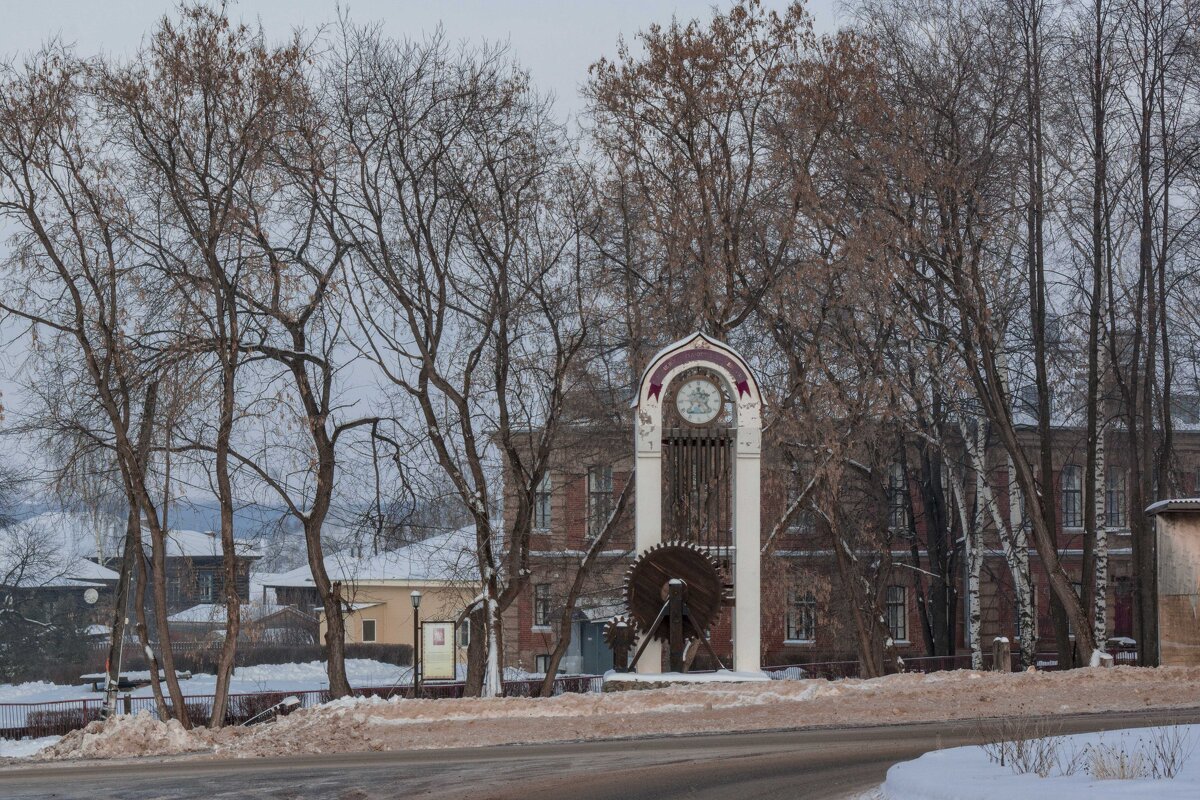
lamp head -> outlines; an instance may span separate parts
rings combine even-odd
[[[411,591],[410,597],[413,609],[416,609],[420,607],[421,600],[422,596],[422,592],[418,590]]]

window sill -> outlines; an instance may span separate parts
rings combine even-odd
[[[816,644],[815,639],[786,639],[782,642],[784,646],[812,646]]]
[[[905,639],[901,640],[893,640],[893,647],[906,647],[912,645],[912,641]]]
[[[551,633],[553,628],[549,625],[534,625],[529,629],[533,632],[538,633]]]

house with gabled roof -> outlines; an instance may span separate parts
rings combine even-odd
[[[40,573],[27,575],[23,580],[27,586],[39,585],[43,590],[75,586],[82,591],[91,586],[102,592],[116,583],[125,539],[125,520],[120,515],[74,511],[49,511],[30,517],[3,530],[9,556],[0,553],[0,583],[4,577],[6,560],[18,562],[17,549],[22,541],[27,550],[34,539],[55,555],[49,563],[42,565]],[[173,529],[167,533],[165,558],[168,611],[172,613],[205,603],[222,603],[226,594],[220,536],[216,532]],[[248,599],[250,567],[262,555],[252,542],[237,541],[237,586],[240,598]],[[143,530],[143,545],[148,559],[151,551],[150,534]]]
[[[475,531],[468,527],[435,535],[396,549],[376,552],[357,548],[349,548],[325,557],[325,566],[332,580],[340,582],[345,608],[347,643],[373,643],[412,645],[414,614],[410,595],[414,591],[421,591],[420,621],[460,621],[465,609],[477,592],[478,574],[475,564]],[[279,604],[290,604],[319,615],[321,637],[327,632],[324,614],[308,565],[263,579],[262,585],[273,592]],[[460,645],[466,645],[466,625],[460,625]]]

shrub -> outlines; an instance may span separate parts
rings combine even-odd
[[[102,707],[99,703],[50,709],[32,710],[26,714],[26,726],[28,735],[34,738],[51,735],[62,735],[84,727],[90,722],[100,719]]]
[[[286,692],[266,692],[257,694],[235,695],[230,697],[226,710],[225,723],[229,725],[240,724],[254,718],[283,701],[290,694]]]

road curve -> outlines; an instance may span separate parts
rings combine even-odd
[[[212,758],[127,760],[122,762],[67,762],[0,768],[0,797],[9,800],[45,799],[116,800],[174,800],[186,798],[271,798],[275,800],[381,800],[395,798],[434,800],[711,800],[818,800],[851,796],[880,784],[889,765],[937,748],[976,742],[981,723],[971,721],[706,735],[447,750],[295,756],[281,758],[233,760]],[[1064,733],[1200,721],[1199,709],[1054,716],[1049,725]]]

